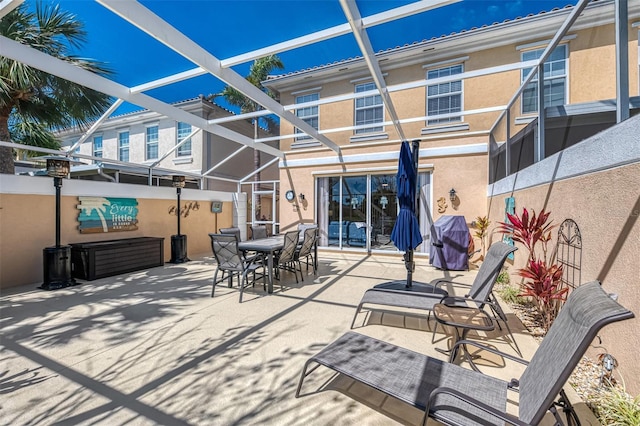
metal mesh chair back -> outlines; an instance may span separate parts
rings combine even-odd
[[[243,261],[238,248],[238,240],[235,234],[209,234],[211,241],[212,251],[220,269],[225,270],[243,272]]]
[[[529,424],[538,424],[542,419],[574,369],[601,328],[610,323],[631,318],[635,315],[613,300],[601,287],[599,282],[594,281],[578,287],[572,292],[520,378],[519,391],[519,419]]]
[[[469,291],[469,297],[476,300],[487,301],[493,289],[495,283],[509,254],[517,250],[517,247],[501,242],[497,242],[492,244],[487,252],[484,260],[478,271],[478,272]]]
[[[290,231],[284,234],[284,244],[283,248],[280,253],[278,260],[279,264],[291,262],[295,259],[295,254],[299,238],[299,231]]]
[[[249,227],[251,228],[252,236],[252,240],[262,239],[268,237],[268,234],[266,225],[257,225]]]
[[[306,257],[310,255],[315,243],[317,231],[317,228],[307,228],[304,232],[303,242],[298,252],[298,258],[302,258]]]
[[[219,231],[220,234],[226,234],[235,235],[237,239],[237,241],[241,241],[241,237],[240,228],[236,227],[232,227],[228,228],[220,228]]]

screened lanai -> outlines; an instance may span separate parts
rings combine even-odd
[[[509,141],[513,136],[514,108],[523,94],[529,93],[539,74],[547,75],[544,65],[570,31],[602,18],[605,5],[607,19],[615,23],[627,20],[628,1],[582,1],[557,4],[539,15],[553,16],[553,35],[534,58],[517,62],[400,82],[387,82],[386,77],[394,62],[433,57],[436,63],[448,44],[474,30],[476,44],[484,41],[482,28],[459,29],[457,33],[432,35],[428,25],[447,15],[463,13],[475,6],[474,2],[451,0],[404,2],[375,2],[342,0],[334,2],[263,2],[266,17],[277,17],[282,6],[293,10],[293,20],[305,25],[275,25],[265,18],[250,43],[240,45],[233,42],[235,34],[219,21],[243,22],[242,14],[223,17],[216,15],[216,2],[195,2],[186,5],[184,11],[175,10],[168,2],[124,2],[112,0],[95,1],[95,11],[109,12],[104,31],[110,34],[133,27],[136,38],[124,41],[112,36],[108,42],[134,44],[138,40],[153,41],[155,53],[161,49],[170,59],[160,61],[138,51],[143,60],[137,62],[131,57],[122,57],[134,67],[143,62],[154,78],[142,81],[125,81],[117,75],[106,78],[75,67],[8,38],[1,38],[3,56],[104,93],[113,98],[113,104],[74,144],[65,148],[65,155],[84,161],[104,163],[124,167],[133,166],[128,162],[76,153],[76,149],[123,106],[130,105],[152,111],[190,125],[193,130],[181,143],[185,143],[191,135],[204,130],[238,145],[226,158],[218,158],[199,172],[160,167],[160,160],[180,149],[180,143],[160,154],[157,161],[134,165],[146,171],[150,185],[159,177],[178,172],[202,187],[205,180],[223,180],[237,184],[237,192],[251,192],[255,174],[269,167],[287,170],[304,162],[313,164],[314,153],[323,148],[323,161],[335,161],[336,165],[355,164],[363,160],[351,154],[337,136],[343,132],[366,133],[372,128],[365,118],[348,126],[333,127],[320,126],[305,114],[305,110],[368,98],[381,107],[374,112],[384,117],[375,124],[393,129],[387,144],[416,137],[405,129],[415,123],[447,123],[460,117],[487,116],[489,125],[472,133],[489,141],[491,176],[508,176],[513,170]],[[287,103],[271,97],[246,80],[243,74],[252,61],[276,53],[295,65],[295,56],[311,56],[314,61],[300,64],[296,70],[270,77],[264,84],[275,88],[278,83],[300,75],[331,77],[358,72],[358,78],[370,81],[362,90]],[[518,69],[523,75],[520,87],[499,105],[471,109],[450,103],[416,115],[414,110],[408,116],[403,94],[418,88],[451,87],[461,81],[488,75],[497,75]],[[259,111],[208,120],[180,109],[164,96],[163,90],[197,80],[201,86],[229,85],[259,105]],[[266,159],[257,170],[231,179],[215,173],[221,166],[246,148],[262,151]],[[265,137],[253,138],[230,130],[225,123],[274,116],[287,131]],[[620,47],[617,51],[617,119],[622,122],[629,110],[628,58]],[[386,206],[393,207],[393,199],[382,208],[381,196],[375,199],[382,217],[378,220],[381,240],[368,235],[354,245],[387,244],[385,229],[392,228],[393,222],[386,222]],[[533,163],[545,158],[545,119],[540,119],[543,104],[533,125],[537,128],[535,141],[530,144]],[[278,148],[280,142],[291,139],[306,141],[310,155],[290,159],[292,150]],[[489,24],[483,16],[484,28],[517,26],[521,17]],[[0,5],[0,18],[21,4],[21,0],[5,0]],[[424,147],[443,138],[424,131],[420,138]],[[0,141],[6,147],[35,150],[50,155],[53,151]],[[539,84],[531,99],[544,102],[546,84]],[[392,170],[380,169],[378,175],[365,179],[386,180],[393,174]],[[350,214],[363,205],[356,197],[347,197],[352,209],[344,212]],[[210,24],[209,36],[204,37],[192,28]],[[275,198],[279,193],[278,182],[268,182],[269,189]],[[618,26],[616,38],[626,39],[626,26]],[[431,151],[421,148],[420,157],[428,161]],[[392,158],[394,151],[378,154],[379,159]],[[320,177],[311,197],[319,196]],[[395,34],[407,32],[400,45]],[[193,20],[195,12],[206,18]],[[315,20],[305,19],[310,15],[323,17]],[[95,19],[91,14],[78,19]],[[432,206],[436,199],[426,199]],[[292,26],[293,30],[280,29]]]
[[[341,70],[347,69],[352,58],[326,56],[327,40],[338,39],[349,44],[355,43],[375,85],[369,92],[346,96],[353,99],[359,96],[374,95],[380,96],[386,113],[385,125],[393,125],[401,139],[405,139],[402,124],[417,120],[425,120],[426,116],[410,117],[400,115],[389,94],[417,86],[426,86],[427,82],[423,80],[398,86],[386,84],[381,66],[385,59],[383,51],[396,47],[383,44],[381,35],[399,26],[389,27],[392,23],[403,25],[415,22],[412,18],[418,15],[427,18],[437,9],[449,10],[458,0],[403,2],[361,2],[344,0],[337,2],[343,14],[336,25],[301,34],[289,39],[250,50],[243,46],[235,46],[236,55],[222,57],[216,53],[225,43],[224,37],[203,41],[189,38],[189,27],[192,23],[177,25],[172,23],[171,9],[152,2],[125,2],[98,0],[97,4],[113,13],[119,19],[118,26],[132,25],[183,59],[180,66],[189,63],[193,66],[176,73],[164,71],[176,67],[150,63],[161,77],[132,86],[120,83],[117,78],[107,79],[68,65],[36,50],[6,38],[2,38],[2,55],[110,95],[114,100],[112,106],[86,131],[85,136],[67,150],[71,152],[87,139],[97,127],[125,102],[172,117],[191,124],[195,132],[201,129],[224,136],[242,146],[247,146],[272,155],[283,161],[286,153],[263,143],[293,136],[283,135],[253,140],[226,130],[219,124],[234,120],[243,120],[265,115],[273,115],[296,126],[296,134],[302,133],[339,154],[341,147],[331,140],[331,134],[341,129],[316,129],[294,113],[297,109],[344,100],[345,96],[289,105],[282,105],[245,80],[234,68],[265,56],[317,48],[318,59],[326,57],[326,63],[340,61]],[[211,76],[233,87],[260,105],[263,110],[249,114],[240,114],[224,119],[207,121],[188,114],[153,96],[153,90],[205,75]],[[529,81],[535,78],[537,66],[543,63],[589,2],[579,0],[559,28],[546,53],[536,60],[513,65],[532,71],[513,98],[517,97]],[[506,71],[498,68],[429,81],[430,85],[490,73],[497,73]],[[22,0],[5,0],[0,5],[0,18],[22,3]],[[302,3],[300,13],[312,13],[311,5]],[[626,14],[626,1],[617,1],[616,5]],[[620,92],[628,94],[628,90],[622,77]],[[462,111],[465,115],[482,113],[487,111]],[[510,104],[494,108],[500,111],[507,111]],[[207,171],[196,177],[209,178],[211,171]],[[267,39],[283,39],[281,34]],[[362,9],[376,11],[367,15]],[[262,40],[256,40],[254,46],[260,45]],[[152,164],[148,168],[152,170],[158,165]],[[448,118],[444,114],[435,118]],[[313,27],[311,22],[305,28]],[[81,19],[90,17],[77,16]]]

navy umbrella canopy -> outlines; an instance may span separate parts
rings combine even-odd
[[[404,141],[401,147],[398,166],[398,170],[396,178],[397,184],[397,196],[399,203],[400,210],[395,225],[391,234],[391,239],[399,250],[404,251],[415,249],[423,240],[421,235],[418,221],[415,210],[416,198],[416,181],[417,175],[408,141]]]
[[[398,166],[398,170],[396,178],[397,182],[397,196],[399,203],[400,210],[395,225],[391,234],[391,239],[399,250],[405,251],[404,259],[406,264],[408,274],[407,279],[407,286],[412,286],[412,273],[414,268],[413,261],[413,250],[423,242],[419,224],[416,214],[417,167],[415,163],[417,159],[418,142],[414,141],[414,153],[412,154],[410,146],[407,141],[403,141],[400,152]]]

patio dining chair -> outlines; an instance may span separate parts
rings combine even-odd
[[[268,233],[266,225],[250,225],[252,241],[253,240],[262,239],[268,237]]]
[[[296,260],[300,262],[305,258],[306,266],[306,270],[309,271],[309,262],[311,259],[311,262],[314,274],[316,273],[316,260],[314,257],[314,248],[316,243],[317,235],[317,227],[307,227],[304,231],[302,244],[297,247],[295,255]]]
[[[239,286],[240,290],[239,301],[241,304],[244,290],[249,285],[254,286],[257,278],[262,277],[264,290],[266,290],[265,266],[261,257],[257,256],[249,257],[245,257],[238,247],[238,240],[235,235],[227,234],[210,234],[211,244],[213,253],[217,263],[217,267],[214,276],[211,297],[214,297],[215,289],[216,284],[225,278],[218,279],[218,273],[222,271],[227,273],[240,275]],[[255,274],[259,269],[263,269],[261,274]],[[251,281],[249,281],[249,274],[251,274]]]
[[[422,425],[426,424],[429,417],[445,425],[502,425],[506,423],[522,425],[539,425],[548,410],[554,418],[555,426],[564,424],[557,407],[563,410],[568,424],[579,424],[579,420],[562,388],[600,329],[611,323],[632,318],[634,314],[613,300],[601,287],[599,282],[595,281],[578,287],[572,292],[530,361],[526,361],[475,342],[462,341],[458,344],[471,344],[513,361],[528,365],[521,376],[507,381],[415,352],[354,332],[348,332],[307,360],[303,368],[296,393],[299,398],[304,379],[319,367],[323,366],[423,411]],[[517,414],[507,413],[507,404],[517,400]],[[511,391],[519,393],[515,399]]]
[[[302,279],[302,274],[300,262],[296,257],[296,251],[299,239],[299,231],[295,230],[284,233],[284,246],[276,256],[275,263],[277,266],[276,271],[276,279],[280,280],[280,270],[286,270],[294,273],[297,283],[299,282],[297,274],[299,270]]]
[[[365,291],[363,297],[358,305],[352,321],[351,328],[353,328],[358,315],[365,305],[375,305],[390,306],[428,311],[428,319],[434,306],[441,303],[446,296],[448,303],[457,306],[466,306],[470,303],[479,309],[489,306],[500,328],[500,321],[505,325],[517,352],[521,353],[507,322],[507,317],[492,292],[495,283],[509,254],[517,250],[517,247],[501,242],[495,242],[488,250],[484,261],[480,267],[471,285],[441,279],[436,282],[433,288],[434,292],[429,293],[405,290],[395,290],[382,287],[374,287]],[[445,285],[468,287],[468,291],[464,297],[449,297],[449,292],[440,288]],[[433,329],[432,342],[434,342],[437,325],[437,321]]]

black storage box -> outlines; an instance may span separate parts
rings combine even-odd
[[[154,237],[139,237],[133,238],[102,241],[71,244],[71,256],[72,276],[77,279],[92,280],[147,268],[164,265],[164,238]]]

